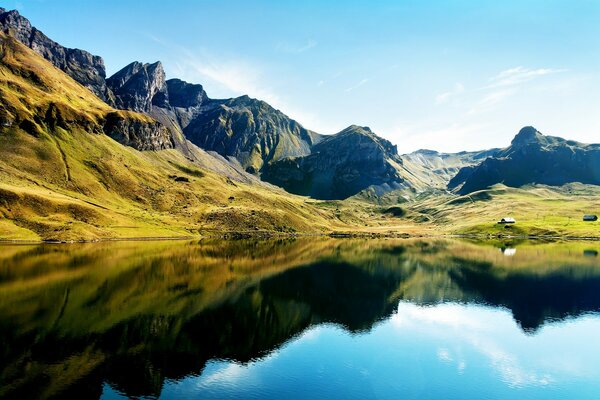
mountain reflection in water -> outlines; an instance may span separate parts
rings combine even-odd
[[[48,398],[62,396],[96,399],[109,389],[130,397],[159,396],[172,383],[207,373],[218,359],[246,363],[268,356],[283,345],[317,328],[334,324],[351,334],[368,335],[378,321],[401,321],[403,314],[418,315],[423,306],[444,304],[441,309],[471,305],[508,310],[526,335],[536,335],[543,325],[600,310],[600,261],[589,253],[596,250],[591,243],[546,244],[504,243],[481,245],[469,242],[430,239],[422,240],[302,238],[281,240],[261,240],[173,242],[126,242],[64,245],[1,245],[0,259],[0,398]],[[519,249],[509,257],[498,249]]]

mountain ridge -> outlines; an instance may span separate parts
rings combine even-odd
[[[448,187],[460,194],[465,194],[486,188],[497,183],[502,183],[508,186],[517,187],[533,183],[558,186],[573,182],[579,182],[585,184],[600,185],[600,144],[587,144],[552,136],[544,135],[533,127],[528,126],[521,129],[512,141],[510,146],[497,152],[493,157],[489,157],[478,165],[461,169],[458,173],[449,183]]]

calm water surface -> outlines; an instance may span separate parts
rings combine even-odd
[[[0,398],[165,398],[238,398],[509,399],[600,399],[600,243],[559,243],[499,242],[482,244],[444,240],[370,240],[307,238],[303,239],[175,242],[131,242],[61,245],[0,245]]]

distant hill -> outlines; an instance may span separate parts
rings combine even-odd
[[[494,149],[469,152],[464,151],[456,153],[441,153],[436,151],[423,149],[407,154],[401,156],[405,167],[408,171],[425,184],[430,187],[437,188],[446,188],[451,179],[463,168],[476,165],[488,157],[495,155],[500,149]]]
[[[497,152],[477,165],[462,168],[447,186],[461,194],[465,194],[486,188],[497,183],[502,183],[508,186],[517,187],[529,184],[542,184],[558,186],[573,182],[588,184],[600,185],[600,144],[585,144],[570,140],[544,135],[532,127],[524,127],[513,139],[510,146]]]

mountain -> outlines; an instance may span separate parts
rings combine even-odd
[[[519,187],[528,184],[544,184],[554,186],[558,186],[573,182],[579,182],[585,184],[600,185],[600,144],[585,144],[556,137],[543,135],[532,126],[522,128],[512,141],[510,146],[497,152],[477,165],[463,168],[458,173],[449,183],[448,188],[456,190],[460,195],[487,188],[497,183],[501,183],[513,187]]]
[[[436,151],[423,149],[407,154],[401,155],[405,168],[409,171],[417,178],[431,187],[436,188],[446,188],[450,180],[462,169],[466,167],[477,165],[485,159],[494,155],[500,149],[494,149],[469,152],[464,151],[456,153],[441,153]]]
[[[320,136],[304,128],[297,122],[291,119],[265,102],[245,96],[223,100],[214,100],[209,98],[201,85],[191,84],[178,79],[166,80],[164,71],[160,62],[149,64],[134,62],[121,70],[107,80],[107,84],[115,95],[116,107],[147,113],[174,131],[181,132],[187,140],[208,151],[214,151],[226,157],[234,157],[249,173],[258,173],[266,163],[285,157],[309,154],[311,146],[319,140]]]
[[[106,80],[115,98],[115,104],[119,107],[144,113],[156,119],[173,132],[175,147],[186,153],[184,142],[189,142],[208,151],[213,151],[240,165],[244,170],[293,193],[310,196],[319,199],[339,199],[351,196],[370,186],[385,185],[385,192],[408,184],[401,175],[412,176],[402,168],[402,161],[393,145],[375,134],[367,128],[353,126],[335,135],[329,136],[320,135],[307,129],[267,103],[245,96],[230,99],[218,100],[209,98],[201,85],[195,85],[176,79],[166,80],[164,71],[160,62],[149,64],[133,62]],[[302,170],[301,177],[293,169]],[[300,163],[295,168],[292,163]]]
[[[194,146],[190,157],[173,148],[172,136],[166,128],[148,115],[112,108],[75,80],[14,38],[0,32],[0,237],[39,240],[73,240],[124,237],[190,236],[203,232],[317,232],[331,229],[334,217],[301,198],[292,196],[273,186],[259,181],[219,155],[206,152]]]
[[[80,49],[72,49],[64,47],[50,39],[35,27],[15,10],[10,11],[0,8],[0,31],[13,37],[40,55],[94,93],[103,100],[111,104],[112,96],[106,85],[105,79],[106,73],[103,59]]]
[[[313,146],[309,155],[296,157],[288,157],[268,164],[263,170],[262,179],[284,188],[289,192],[321,199],[343,199],[353,195],[373,185],[387,185],[391,188],[397,188],[404,184],[402,161],[397,152],[397,148],[388,141],[375,135],[369,128],[353,125],[336,134],[326,137]]]
[[[309,130],[263,101],[253,99],[247,96],[224,100],[213,100],[208,102],[206,109],[190,122],[184,129],[184,133],[189,140],[202,148],[215,151],[223,155],[235,157],[248,172],[256,173],[262,170],[269,162],[279,160],[286,157],[304,156],[310,154],[312,146],[316,144],[321,140],[321,136]]]

